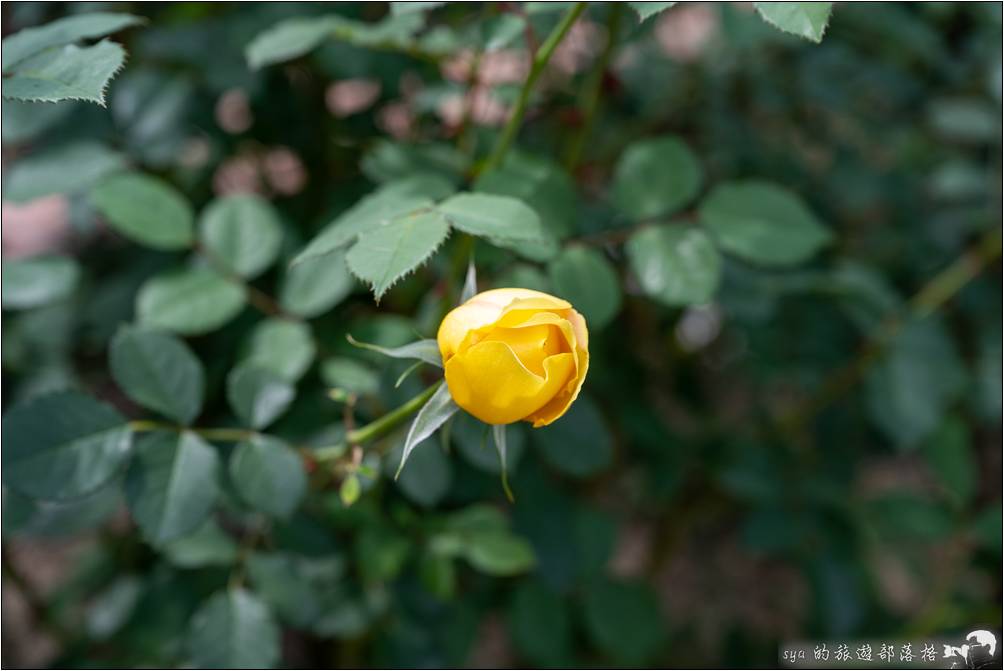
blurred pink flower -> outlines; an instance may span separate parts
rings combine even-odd
[[[249,129],[254,121],[247,96],[242,89],[229,89],[218,99],[215,110],[215,114],[218,125],[225,131],[231,134],[239,134]]]
[[[307,172],[299,156],[287,147],[276,147],[268,151],[263,158],[262,165],[265,178],[275,192],[286,196],[298,194],[304,187],[307,181]]]
[[[605,45],[607,39],[606,28],[586,19],[581,19],[572,26],[564,40],[559,44],[552,57],[552,65],[559,72],[566,75],[573,75],[587,68],[594,58]]]
[[[508,118],[510,112],[508,107],[495,98],[489,89],[482,87],[477,87],[472,93],[470,99],[465,95],[459,93],[443,97],[437,108],[437,113],[446,126],[455,127],[461,124],[468,105],[470,105],[471,120],[474,124],[486,126],[501,126]]]
[[[214,192],[218,195],[224,195],[238,193],[263,193],[263,188],[260,177],[256,157],[249,155],[237,155],[222,162],[217,169],[213,177],[213,184]]]
[[[413,114],[408,104],[404,101],[394,101],[383,106],[377,113],[377,122],[380,128],[396,139],[401,140],[406,139],[411,135],[414,123]]]
[[[67,198],[61,195],[53,195],[44,197],[25,203],[18,204],[7,202],[2,203],[2,255],[6,258],[13,258],[36,255],[42,253],[56,251],[64,247],[70,235],[69,214],[69,204]]]
[[[683,62],[690,62],[699,58],[718,30],[719,15],[716,9],[705,3],[681,3],[680,5],[662,13],[658,18],[654,31],[655,36],[662,49],[670,58]]]
[[[325,100],[327,108],[331,114],[338,118],[343,118],[364,111],[372,106],[380,96],[381,86],[379,82],[371,79],[358,78],[344,80],[332,83],[327,89],[325,95]]]
[[[489,86],[510,83],[522,83],[529,72],[529,57],[525,52],[513,50],[502,50],[483,54],[478,67],[478,82]],[[445,78],[458,83],[469,83],[474,59],[474,53],[468,50],[462,52],[442,65],[441,72]]]

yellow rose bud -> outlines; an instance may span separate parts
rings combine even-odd
[[[567,301],[538,291],[516,288],[505,288],[480,293],[450,312],[440,326],[437,339],[444,364],[446,383],[455,402],[463,409],[488,424],[507,424],[522,420],[532,422],[535,428],[548,425],[563,415],[579,393],[588,369],[588,334],[585,320]]]

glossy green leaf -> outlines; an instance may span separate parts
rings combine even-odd
[[[185,335],[196,335],[211,332],[221,327],[239,314],[245,306],[244,288],[228,280],[213,270],[203,267],[194,267],[154,277],[142,285],[136,299],[136,312],[138,320],[142,325],[166,330]]]
[[[330,17],[298,17],[280,22],[257,36],[246,48],[245,55],[249,66],[256,69],[268,65],[287,61],[305,55],[314,49],[330,36],[337,19]]]
[[[309,327],[306,323],[280,318],[272,318],[259,323],[252,332],[247,353],[244,360],[249,363],[271,371],[287,382],[294,383],[301,378],[313,362],[316,352],[316,347]]]
[[[236,414],[250,427],[260,429],[267,427],[286,411],[296,396],[295,387],[275,372],[249,361],[246,361],[231,371],[227,378],[227,396],[229,404]]]
[[[298,264],[312,257],[330,254],[357,239],[360,234],[387,224],[400,217],[431,206],[434,200],[448,196],[454,189],[450,183],[436,176],[417,176],[390,182],[365,197],[334,220],[294,258],[293,265]]]
[[[507,532],[483,532],[470,535],[466,542],[463,553],[468,562],[477,570],[492,576],[507,576],[516,575],[530,570],[536,563],[535,555],[532,546],[524,539]]]
[[[446,383],[442,383],[432,396],[419,411],[412,423],[408,432],[395,478],[399,477],[410,455],[417,445],[430,436],[452,416],[460,409],[453,400]]]
[[[576,477],[585,477],[595,474],[608,466],[613,458],[613,440],[597,407],[588,397],[580,395],[564,416],[549,426],[534,430],[531,434],[533,444],[539,449],[545,461],[563,473]]]
[[[369,343],[358,341],[349,334],[347,338],[352,345],[393,358],[416,359],[441,368],[443,367],[442,360],[437,341],[433,339],[425,339],[397,347],[384,347]]]
[[[124,168],[125,162],[122,155],[97,142],[87,141],[77,141],[23,157],[11,165],[6,174],[3,185],[3,197],[5,201],[21,203],[54,194],[74,194],[86,191],[105,177]]]
[[[796,35],[817,43],[821,42],[823,36],[832,11],[833,2],[755,2],[754,6],[763,19],[780,30]]]
[[[106,39],[91,46],[79,47],[72,44],[50,48],[22,60],[5,73],[2,94],[4,98],[40,102],[57,102],[67,100],[80,100],[105,105],[105,93],[108,83],[123,66],[126,56],[121,46]]]
[[[69,499],[82,496],[97,489],[112,479],[130,454],[131,434],[126,420],[114,409],[79,392],[68,391],[47,394],[13,407],[3,416],[2,429],[3,482],[6,486],[28,496],[41,499]]]
[[[188,248],[193,242],[193,212],[187,200],[171,186],[156,178],[137,173],[126,173],[109,177],[90,192],[92,202],[115,230],[137,243],[157,249],[170,250]]]
[[[238,559],[238,546],[232,537],[227,534],[210,518],[191,533],[171,541],[162,547],[165,556],[172,565],[183,568],[199,568],[209,566],[230,566]]]
[[[713,298],[719,285],[721,274],[721,259],[715,245],[701,229],[679,225],[662,225],[643,229],[630,237],[625,246],[631,268],[645,293],[665,305],[676,306],[707,303]]]
[[[448,492],[453,479],[453,470],[449,457],[434,443],[411,453],[406,467],[402,469],[394,484],[409,500],[422,507],[428,509],[441,502]],[[400,459],[403,446],[403,442],[398,449],[392,450],[385,461],[386,467],[391,470]]]
[[[593,249],[581,246],[571,246],[564,249],[548,266],[548,272],[554,292],[571,303],[586,319],[590,329],[601,329],[609,323],[620,309],[622,298],[619,279],[613,266],[603,254]]]
[[[324,360],[320,367],[321,378],[326,385],[360,395],[374,395],[379,391],[380,379],[379,373],[360,361],[342,357],[333,357]]]
[[[82,40],[102,37],[131,26],[142,24],[143,18],[122,13],[93,12],[73,15],[36,27],[25,29],[4,38],[2,45],[3,72],[6,74],[14,70],[18,63],[31,56],[54,47],[73,43]]]
[[[363,233],[356,244],[351,248],[346,256],[347,266],[354,275],[370,285],[378,302],[392,285],[426,261],[439,247],[449,234],[449,225],[441,213],[430,211],[407,215],[395,219],[386,225]]]
[[[476,469],[495,475],[501,475],[502,467],[499,454],[493,447],[490,427],[467,413],[459,413],[454,417],[450,432],[451,439],[461,457]],[[514,474],[527,447],[527,433],[520,424],[507,425],[506,434],[506,469],[510,476]]]
[[[199,225],[201,243],[212,257],[233,273],[246,278],[253,278],[260,274],[272,264],[279,254],[282,241],[282,230],[279,216],[270,203],[257,195],[240,194],[228,196],[212,201],[201,214]]]
[[[461,193],[448,198],[437,206],[437,210],[442,213],[453,227],[470,234],[487,238],[492,241],[514,242],[522,244],[533,244],[543,239],[544,235],[538,215],[533,209],[523,202],[515,198],[482,193]]]
[[[107,640],[122,628],[133,614],[142,590],[142,581],[134,575],[119,576],[108,588],[102,590],[92,601],[85,612],[86,631],[89,637],[95,640]]]
[[[678,138],[670,136],[644,140],[630,145],[620,158],[616,166],[611,189],[611,197],[617,208],[634,220],[642,220],[672,214],[687,205],[699,192],[702,181],[701,166],[689,148]]]
[[[249,557],[247,562],[248,574],[256,590],[282,620],[297,628],[305,628],[315,624],[328,608],[328,602],[334,595],[335,582],[344,571],[344,563],[339,555],[315,559],[308,559],[300,556],[279,552],[256,552]]]
[[[157,432],[146,435],[137,441],[136,454],[129,467],[125,487],[129,509],[143,536],[149,543],[158,546],[190,534],[206,521],[217,498],[218,488],[219,460],[215,449],[195,434],[186,432]]]
[[[588,632],[595,645],[608,657],[621,665],[636,667],[647,665],[665,643],[665,634],[655,594],[649,586],[632,582],[616,582],[601,578],[589,585],[584,593],[583,614]]]
[[[667,9],[672,7],[678,2],[629,2],[627,3],[638,15],[640,20],[643,22]]]
[[[198,609],[192,617],[187,638],[187,649],[192,665],[197,668],[250,669],[275,668],[279,663],[281,651],[280,631],[267,605],[251,592],[241,588],[233,588],[215,594]]]
[[[166,333],[125,326],[113,338],[109,352],[109,363],[114,380],[130,398],[141,405],[164,415],[182,424],[190,424],[198,414],[202,405],[205,382],[202,365],[185,343]]]
[[[80,275],[80,268],[75,260],[67,257],[53,256],[42,256],[29,258],[5,260],[2,267],[2,306],[4,310],[33,308],[64,299],[70,296],[76,288]]]
[[[474,188],[479,192],[515,198],[529,205],[537,214],[543,228],[549,231],[557,238],[563,238],[574,232],[577,201],[578,197],[571,177],[557,164],[545,158],[521,153],[511,154],[498,168],[479,176]]]
[[[795,265],[809,260],[833,239],[832,233],[818,219],[799,197],[786,189],[767,182],[749,180],[724,183],[716,186],[700,205],[700,220],[711,232],[722,249],[741,258],[761,265],[782,267]]]
[[[282,308],[291,314],[308,319],[320,316],[340,303],[351,293],[355,286],[355,281],[349,272],[342,253],[335,252],[331,254],[309,258],[288,268],[279,289],[279,301]]]
[[[522,655],[538,667],[568,667],[574,649],[572,623],[568,608],[559,595],[536,582],[524,581],[513,591],[508,613],[508,626],[513,642]]]
[[[922,450],[932,474],[945,488],[958,504],[968,504],[977,491],[979,475],[971,439],[967,425],[959,417],[949,416],[941,426],[922,446]]]
[[[297,452],[282,442],[266,436],[262,436],[239,444],[230,458],[229,468],[232,482],[243,499],[257,509],[276,517],[287,518],[296,510],[306,493],[307,483],[303,461]]]
[[[943,324],[934,318],[906,323],[887,348],[883,356],[868,370],[865,380],[866,403],[874,423],[894,444],[904,449],[915,448],[940,426],[945,411],[949,405],[962,391],[966,381],[965,372],[955,346]]]

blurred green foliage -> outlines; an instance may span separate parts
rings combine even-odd
[[[501,666],[774,666],[779,642],[797,639],[898,639],[1001,626],[1001,7],[991,3],[828,3],[725,4],[575,3],[92,3],[88,8],[21,2],[3,6],[6,29],[49,27],[4,38],[3,488],[4,579],[25,616],[3,620],[7,666],[386,667]],[[356,449],[342,447],[346,432],[387,414],[442,376],[428,347],[405,351],[424,365],[351,346],[345,335],[389,349],[434,336],[441,317],[458,301],[473,256],[479,288],[522,285],[571,299],[590,323],[591,370],[581,397],[553,427],[509,426],[504,464],[516,501],[507,503],[489,429],[462,413],[414,450],[397,481],[406,426]]]

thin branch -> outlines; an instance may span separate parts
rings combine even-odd
[[[513,142],[518,132],[527,109],[532,89],[547,65],[552,55],[571,27],[586,8],[588,3],[580,2],[567,11],[535,54],[528,76],[521,90],[519,97],[510,117],[499,138],[492,154],[486,162],[483,169],[487,172],[501,163]]]

